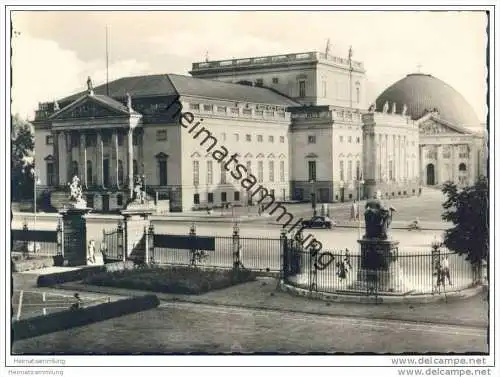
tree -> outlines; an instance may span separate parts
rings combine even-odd
[[[32,126],[29,122],[23,120],[17,114],[11,117],[11,190],[12,200],[15,201],[31,198],[33,194],[33,176],[31,171],[34,166],[33,152],[34,148],[34,138]]]
[[[476,265],[488,259],[489,251],[489,190],[488,179],[485,177],[480,177],[474,185],[459,190],[454,183],[446,183],[441,191],[447,196],[447,200],[443,204],[444,211],[442,215],[442,219],[453,223],[454,227],[445,231],[444,244],[447,248],[456,252],[467,256],[467,260]]]

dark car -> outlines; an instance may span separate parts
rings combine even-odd
[[[336,225],[334,220],[331,219],[325,216],[318,216],[311,218],[312,219],[302,221],[302,226],[308,228],[327,228],[331,229],[332,228]]]

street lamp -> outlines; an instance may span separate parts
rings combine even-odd
[[[361,188],[364,183],[364,180],[361,178],[358,182],[358,206],[357,210],[358,220],[358,239],[361,239],[361,223],[360,208],[361,192]]]
[[[39,176],[35,168],[32,168],[31,171],[32,177],[33,175],[34,189],[33,200],[34,206],[33,204],[34,212],[34,227],[36,230],[36,211],[37,213],[36,203],[37,193],[36,195],[37,189],[37,184],[40,184]]]

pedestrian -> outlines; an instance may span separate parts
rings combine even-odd
[[[70,310],[77,310],[83,308],[83,302],[81,299],[78,292],[74,294],[75,302],[71,305]]]
[[[348,270],[352,270],[352,266],[350,258],[350,253],[348,249],[346,247],[345,252],[344,263],[348,266]]]
[[[357,205],[356,200],[354,200],[351,206],[351,213],[350,217],[351,221],[356,219],[356,217]]]

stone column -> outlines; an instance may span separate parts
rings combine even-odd
[[[58,135],[59,142],[58,145],[58,154],[57,158],[59,167],[58,176],[59,185],[63,186],[67,183],[68,169],[68,155],[67,148],[68,150],[67,137],[66,132],[59,132]]]
[[[419,152],[419,157],[418,166],[420,175],[419,176],[419,180],[421,185],[423,185],[425,181],[426,177],[425,176],[424,162],[423,155],[423,150],[425,147],[425,145],[420,145],[418,146]]]
[[[435,184],[441,184],[442,182],[441,170],[442,170],[441,164],[442,162],[442,145],[438,145],[437,147],[436,154],[435,177]]]
[[[129,195],[131,199],[133,195],[133,133],[132,135],[133,130],[129,128],[127,136],[127,163],[128,181]]]
[[[88,178],[87,175],[86,163],[87,159],[86,144],[86,136],[84,132],[80,132],[80,142],[79,151],[80,159],[79,157],[80,163],[80,174],[81,183],[83,187],[87,187]]]
[[[458,174],[457,159],[456,152],[457,154],[457,149],[455,145],[452,145],[451,148],[451,178],[452,182],[457,183],[458,183]]]
[[[101,130],[97,130],[96,143],[96,167],[97,185],[102,187],[104,182],[103,175],[103,154],[104,152],[102,136],[102,132]]]
[[[60,164],[59,147],[59,132],[53,131],[52,130],[53,144],[53,154],[55,163],[54,166],[55,172],[54,170],[55,178],[55,183],[54,181],[55,186],[59,186],[60,184],[59,169]]]
[[[117,187],[119,186],[118,173],[118,158],[119,160],[118,151],[118,131],[115,127],[112,132],[112,137],[111,160],[111,185],[115,185]]]

